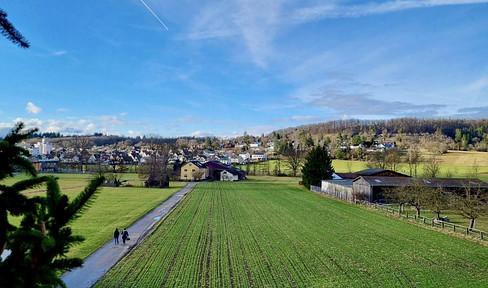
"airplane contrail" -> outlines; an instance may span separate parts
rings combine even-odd
[[[163,22],[153,11],[143,0],[140,0],[140,1],[152,14],[164,27],[168,32],[169,30],[168,28]]]

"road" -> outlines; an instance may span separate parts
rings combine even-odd
[[[140,243],[152,230],[157,222],[164,218],[197,183],[191,182],[190,183],[143,217],[127,228],[131,240],[126,244],[122,244],[122,239],[119,244],[114,244],[113,239],[85,259],[83,266],[75,269],[62,275],[62,279],[69,288],[88,288],[94,286],[98,280],[102,277],[121,259],[130,251]]]

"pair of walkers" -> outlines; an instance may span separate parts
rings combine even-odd
[[[119,235],[121,235],[123,243],[124,245],[127,240],[130,240],[128,231],[125,229],[120,233],[117,227],[114,232],[114,238],[115,244],[118,244],[119,242]]]

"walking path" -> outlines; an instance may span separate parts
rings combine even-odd
[[[195,185],[197,183],[191,182],[160,205],[127,228],[131,240],[126,244],[122,244],[122,239],[119,244],[115,245],[113,239],[107,243],[85,259],[83,266],[75,269],[62,275],[62,279],[66,284],[68,288],[88,288],[93,286],[102,277],[121,259],[131,250],[141,242],[150,232],[158,221],[165,217]]]

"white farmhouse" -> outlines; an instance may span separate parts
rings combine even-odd
[[[264,161],[268,160],[267,155],[263,153],[256,153],[252,155],[252,161]]]

